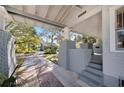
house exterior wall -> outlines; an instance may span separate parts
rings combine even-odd
[[[105,74],[104,81],[105,85],[110,86],[118,86],[118,79],[120,76],[124,76],[124,53],[122,52],[111,52],[110,49],[110,9],[109,11],[110,6],[103,6],[102,11],[102,32],[103,48],[103,73]]]

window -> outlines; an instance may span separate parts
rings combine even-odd
[[[115,15],[117,16],[115,17],[116,19],[115,18],[116,22],[115,20],[116,28],[115,27],[116,35],[116,48],[119,49],[123,49],[124,47],[124,7],[120,7],[122,8],[117,9],[115,13],[117,13]]]
[[[112,6],[114,7],[110,7],[110,48],[111,52],[124,52],[124,6]]]

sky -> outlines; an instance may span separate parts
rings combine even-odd
[[[37,34],[38,36],[39,34],[44,32],[44,29],[42,27],[35,25],[34,28]],[[45,37],[42,37],[43,41],[47,42],[45,41],[49,40]]]
[[[38,36],[39,34],[44,32],[44,29],[40,26],[35,25],[34,28],[37,34]],[[43,36],[42,37],[43,41],[45,42],[49,42],[50,44],[50,41],[47,37]],[[56,43],[55,41],[54,43]]]
[[[37,34],[39,34],[43,32],[44,30],[42,27],[38,26],[34,26],[34,28]]]

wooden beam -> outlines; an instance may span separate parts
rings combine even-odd
[[[35,15],[41,15],[39,14],[41,10],[40,9],[40,5],[36,5],[35,8]]]
[[[68,6],[67,5],[63,5],[59,12],[58,13],[58,14],[55,19],[57,23],[58,22],[59,22],[63,16],[65,11],[66,11],[66,10]]]
[[[65,12],[63,16],[59,22],[61,22],[61,24],[64,20],[70,13],[74,6],[70,5],[72,6],[69,6],[67,10]]]
[[[58,13],[54,19],[55,20],[57,21],[60,16],[60,15],[62,12],[64,8],[64,5],[62,5],[62,6]]]
[[[49,5],[48,8],[47,12],[45,16],[45,18],[49,18],[48,17],[50,13],[51,8],[52,10],[52,5]]]
[[[65,14],[69,7],[70,6],[65,6],[63,11],[64,11],[61,16],[59,20],[57,21],[60,22]]]
[[[8,12],[9,13],[13,15],[21,16],[27,18],[31,19],[42,22],[43,23],[44,23],[58,27],[63,28],[67,25],[62,24],[49,20],[45,18],[43,18],[39,16],[35,15],[22,11],[19,10],[15,8],[8,6],[4,5],[5,8]]]

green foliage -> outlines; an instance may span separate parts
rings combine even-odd
[[[84,35],[82,39],[84,44],[85,43],[91,44],[96,43],[96,41],[95,37],[89,36]]]
[[[58,48],[58,46],[46,46],[44,50],[44,54],[46,58],[47,59],[57,64],[58,62],[58,54],[57,56],[56,52]]]
[[[76,48],[80,48],[80,45],[82,41],[82,37],[79,33],[76,38]]]
[[[5,80],[8,78],[4,75],[0,73],[0,87],[4,81]]]
[[[25,53],[32,52],[37,50],[38,46],[40,43],[40,39],[37,35],[33,27],[34,26],[28,25],[30,24],[16,22],[12,22],[11,25],[9,25],[7,30],[11,32],[12,34],[16,39],[16,52],[20,52],[18,53],[22,52]]]
[[[45,46],[44,50],[44,54],[56,54],[56,52],[58,48],[57,46]]]
[[[16,78],[12,75],[14,75],[17,69],[21,67],[21,65],[17,65],[12,73],[9,78],[6,77],[2,75],[3,79],[4,78],[2,83],[0,85],[2,87],[15,87],[16,85]]]
[[[12,76],[11,77],[3,81],[2,85],[0,86],[3,87],[15,87],[16,85],[15,80],[16,82],[16,78]]]
[[[53,48],[49,48],[44,50],[44,54],[56,54],[56,50],[58,49]]]
[[[83,43],[88,43],[88,36],[86,36],[84,35],[82,39],[83,41]]]
[[[76,42],[81,42],[82,40],[82,36],[81,35],[77,35],[76,40]]]
[[[89,38],[88,36],[88,43],[89,43],[93,44],[97,42],[96,41],[95,37],[90,36]]]

